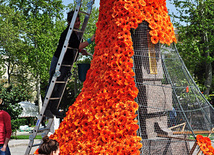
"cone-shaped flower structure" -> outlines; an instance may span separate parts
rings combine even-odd
[[[66,116],[59,127],[51,137],[59,142],[60,146],[61,155],[75,154],[108,154],[123,155],[128,154],[133,155],[140,154],[139,150],[142,146],[140,142],[141,138],[136,135],[138,127],[136,117],[136,112],[138,108],[138,104],[133,100],[137,97],[138,91],[134,83],[133,61],[131,57],[134,53],[132,43],[130,29],[133,28],[137,28],[138,24],[145,20],[150,24],[152,40],[156,44],[159,40],[163,43],[169,43],[175,40],[173,28],[167,13],[166,5],[164,0],[106,0],[100,0],[100,10],[95,39],[96,45],[91,67],[87,73],[86,81],[84,82],[82,91],[76,99],[75,103],[71,106],[70,106]],[[174,38],[171,40],[168,38]]]

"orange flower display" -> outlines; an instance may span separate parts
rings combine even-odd
[[[169,45],[173,42],[177,42],[176,39],[174,31],[173,25],[170,20],[170,17],[169,17],[166,5],[166,1],[164,0],[145,0],[146,4],[147,5],[143,5],[141,12],[145,18],[144,20],[148,22],[151,30],[150,32],[151,38],[151,40],[153,44],[157,44],[160,40],[160,43]]]
[[[207,137],[203,137],[202,135],[197,135],[196,138],[198,146],[199,144],[200,149],[203,153],[208,155],[209,154],[213,155],[214,153],[214,149],[211,144],[211,140]]]
[[[138,127],[136,117],[136,112],[138,109],[138,104],[133,100],[137,97],[138,91],[135,85],[134,78],[134,73],[132,69],[133,63],[132,57],[134,53],[132,45],[131,33],[130,32],[131,28],[137,28],[138,24],[145,20],[150,23],[151,33],[150,33],[152,41],[155,45],[159,41],[163,43],[170,43],[175,40],[170,22],[165,4],[165,0],[159,0],[158,2],[149,0],[100,0],[99,18],[97,24],[96,36],[95,41],[96,45],[91,66],[87,73],[86,79],[81,92],[72,106],[70,106],[65,118],[53,135],[49,138],[56,139],[60,145],[60,155],[75,154],[84,154],[89,155],[102,154],[125,155],[140,154],[139,149],[143,146],[140,142],[141,138],[137,136]]]
[[[39,148],[35,150],[37,151],[34,152],[34,154],[39,154],[38,149],[39,151]]]

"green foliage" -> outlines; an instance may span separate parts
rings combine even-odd
[[[21,114],[22,110],[21,106],[18,103],[22,101],[28,100],[32,97],[31,94],[20,85],[12,85],[14,84],[9,85],[6,83],[1,83],[0,86],[0,98],[3,99],[5,105],[1,106],[1,109],[6,111],[7,112],[8,112],[11,117],[12,130],[14,131],[18,129],[21,124],[22,126],[22,124],[24,120],[18,118],[19,115]]]
[[[0,41],[0,54],[5,56],[0,58],[0,66],[4,69],[6,68],[2,64],[6,65],[7,70],[8,74],[8,83],[20,83],[27,88],[29,92],[36,88],[35,85],[39,85],[37,81],[40,81],[46,85],[49,77],[48,71],[50,64],[52,56],[56,48],[60,35],[63,30],[65,26],[65,21],[61,19],[63,16],[62,11],[64,7],[61,0],[55,0],[49,1],[43,0],[39,1],[35,0],[25,0],[21,1],[15,0],[8,0],[4,2],[0,1],[0,24],[1,28],[0,31],[1,36]],[[6,70],[1,70],[0,74],[4,75],[3,74]]]
[[[19,118],[15,119],[12,119],[11,122],[12,132],[14,132],[19,129],[19,128],[21,125],[25,125],[26,121],[26,119],[24,118]]]
[[[42,91],[37,91],[44,96],[49,77],[48,72],[52,56],[56,49],[60,35],[66,27],[66,23],[63,12],[67,9],[74,8],[75,3],[71,4],[67,7],[62,4],[62,0],[53,0],[49,1],[45,0],[6,0],[4,1],[0,1],[0,27],[1,25],[0,34],[0,78],[7,69],[9,77],[7,83],[14,85],[20,85],[28,92],[36,91],[35,90],[35,86],[40,85],[36,82],[40,82]],[[77,72],[77,68],[74,68],[73,76],[71,77],[67,86],[68,94],[65,98],[65,103],[69,102],[69,104],[63,104],[66,105],[72,104],[82,87],[82,83],[78,81]],[[99,12],[97,8],[94,7],[82,40],[86,40],[94,34],[96,29],[96,24]],[[11,95],[4,95],[5,100],[10,104],[13,105],[15,101],[11,99]],[[93,54],[95,43],[91,43],[87,48],[87,51]],[[91,62],[92,57],[82,57],[80,54],[79,60]],[[83,8],[85,9],[86,3],[84,0]],[[80,19],[83,23],[83,14]],[[17,92],[16,96],[21,96]]]
[[[179,40],[177,47],[186,65],[190,72],[193,76],[196,81],[198,81],[199,85],[204,85],[204,87],[201,87],[205,94],[208,94],[213,91],[211,88],[212,81],[212,77],[213,73],[212,74],[214,59],[214,20],[213,22],[214,14],[214,4],[213,0],[190,0],[186,1],[182,0],[171,0],[175,6],[178,13],[173,15],[173,17],[179,19],[175,24],[178,30]]]
[[[15,105],[15,104],[20,102],[23,101],[31,99],[32,96],[31,96],[30,92],[20,85],[18,85],[10,84],[10,85],[6,83],[1,83],[0,86],[0,98],[2,98],[3,99],[5,104],[9,104],[10,102],[10,104]]]

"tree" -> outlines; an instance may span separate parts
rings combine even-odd
[[[9,7],[14,10],[15,14],[20,13],[22,18],[19,22],[13,22],[11,26],[15,26],[21,23],[24,23],[21,28],[17,31],[19,41],[24,42],[21,49],[15,49],[15,54],[16,58],[19,62],[26,70],[26,71],[32,75],[35,82],[36,89],[37,93],[37,98],[41,109],[41,93],[40,84],[44,81],[48,81],[48,70],[53,52],[55,51],[59,36],[64,26],[65,22],[61,20],[62,14],[63,5],[61,0],[39,0],[41,1],[33,0],[25,0],[21,1],[17,0],[8,0],[5,2],[0,2],[5,6]],[[7,40],[5,46],[9,46],[9,42]],[[11,15],[13,19],[17,16]],[[10,50],[7,55],[11,54]],[[2,49],[5,49],[4,45]],[[31,77],[27,79],[32,79]]]
[[[30,93],[24,88],[20,85],[9,84],[7,83],[2,82],[1,84],[0,82],[0,98],[3,99],[4,103],[4,105],[2,109],[3,110],[7,111],[11,117],[12,130],[15,131],[18,129],[21,124],[21,119],[20,119],[17,117],[21,114],[22,110],[21,106],[18,103],[22,101],[28,100],[32,97]]]
[[[213,79],[213,74],[214,52],[213,54],[214,46],[214,20],[213,22],[214,14],[214,4],[213,0],[189,0],[185,1],[177,0],[173,0],[173,4],[175,5],[176,9],[179,13],[172,16],[180,21],[175,23],[178,30],[179,37],[179,41],[177,46],[184,61],[186,65],[189,70],[193,75],[193,76],[200,86],[202,85],[204,94],[209,95],[210,92],[214,91],[211,87]]]
[[[10,77],[8,78],[9,83],[20,83],[28,89],[33,91],[35,89],[37,93],[37,102],[38,100],[40,109],[41,109],[41,93],[43,97],[44,96],[49,77],[48,72],[52,56],[56,49],[61,32],[66,28],[66,22],[63,18],[62,12],[64,12],[65,6],[62,5],[62,0],[21,0],[23,1],[15,0],[7,0],[3,1],[0,1],[0,6],[4,12],[0,16],[0,25],[3,29],[0,29],[0,33],[2,37],[0,39],[0,53],[6,57],[0,59],[0,64],[8,65],[8,69]],[[93,11],[84,35],[84,40],[85,40],[93,35],[96,29],[96,24],[98,17],[98,13],[99,13],[97,8],[93,8]],[[67,90],[73,90],[74,85],[74,90],[79,90],[77,91],[71,91],[72,93],[69,97],[73,96],[72,101],[78,93],[81,88],[81,84],[77,87],[76,81],[76,77],[71,77],[71,84]],[[89,52],[93,53],[93,48],[95,45],[93,42],[87,49]],[[86,6],[85,1],[82,6]],[[3,21],[8,21],[8,25],[6,22]]]
[[[20,12],[16,12],[12,9],[9,7],[5,5],[0,5],[1,10],[0,19],[0,28],[1,26],[0,32],[1,36],[0,40],[0,44],[1,64],[3,64],[2,68],[6,67],[7,69],[4,70],[4,72],[7,71],[8,77],[8,83],[11,83],[11,79],[14,74],[14,73],[15,68],[22,62],[20,60],[24,61],[24,57],[23,53],[18,54],[18,51],[23,51],[23,49],[27,46],[25,46],[23,41],[19,37],[23,35],[23,29],[24,22],[20,22],[22,19]]]

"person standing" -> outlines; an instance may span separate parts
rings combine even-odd
[[[12,131],[11,126],[11,118],[10,116],[6,111],[2,110],[3,102],[3,101],[4,100],[0,99],[0,155],[11,155],[10,150],[8,146],[9,141],[11,136]]]
[[[75,31],[73,31],[70,37],[68,44],[68,48],[65,54],[62,64],[68,65],[72,65],[76,60],[76,52],[78,52],[77,55],[80,53],[84,55],[90,55],[84,48],[90,44],[95,40],[95,36],[94,35],[86,41],[81,43],[81,39],[80,34]],[[49,73],[50,75],[49,84],[55,72],[56,66],[62,50],[69,28],[74,12],[75,11],[69,11],[67,15],[67,19],[68,25],[67,27],[61,34],[57,48],[52,59]],[[64,117],[64,113],[58,111],[58,101],[56,101],[50,100],[45,112],[45,116],[49,118],[53,118],[54,114],[57,118],[62,118]],[[71,75],[71,68],[66,66],[61,66],[60,71],[60,76],[56,79],[59,81],[67,81],[67,80]],[[55,87],[52,93],[52,97],[56,97],[61,96],[64,87],[63,86],[59,84],[60,85],[55,84]],[[79,15],[78,15],[74,24],[74,29],[79,29],[80,25],[80,19]]]

